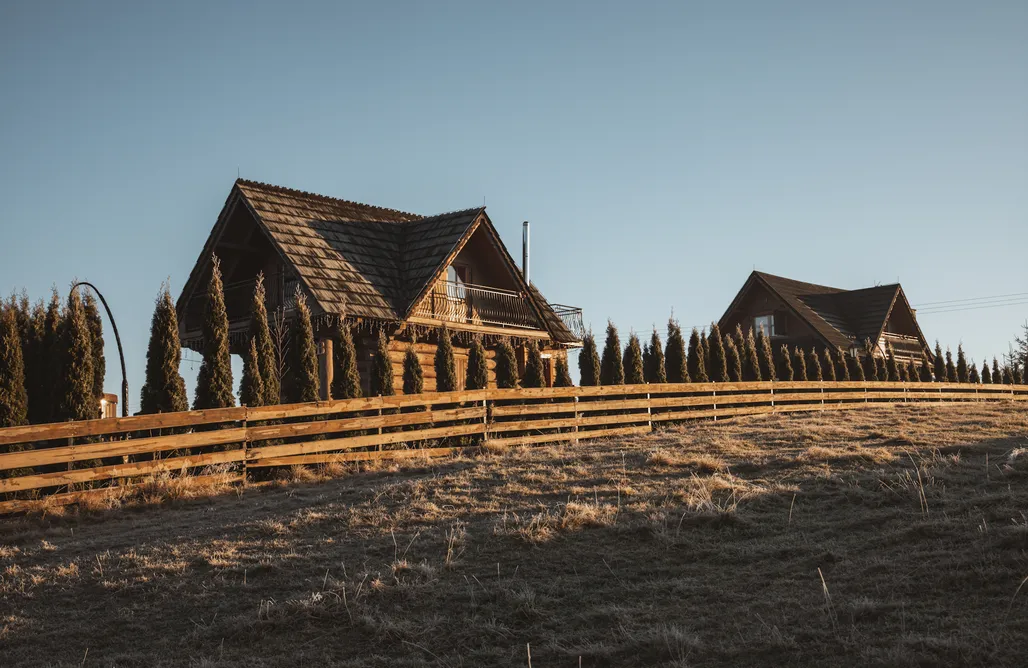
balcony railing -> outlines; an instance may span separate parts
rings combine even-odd
[[[543,329],[527,296],[522,293],[451,281],[439,281],[429,296],[415,309],[414,316],[464,324],[471,324],[526,329]]]
[[[586,333],[581,308],[558,304],[551,304],[551,308],[573,335],[579,340],[583,339]]]
[[[897,357],[901,359],[911,359],[920,360],[923,351],[920,340],[915,336],[902,335],[887,332],[883,334],[881,341],[881,348],[883,354],[887,353],[887,346],[891,344]]]

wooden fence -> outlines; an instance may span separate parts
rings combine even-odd
[[[109,493],[108,487],[143,485],[156,474],[171,472],[205,476],[216,466],[220,477],[244,482],[256,469],[335,462],[441,456],[485,445],[519,445],[646,433],[661,422],[797,411],[852,409],[881,403],[936,402],[1028,401],[1028,386],[931,383],[848,382],[795,382],[666,384],[472,391],[372,398],[251,408],[245,407],[27,426],[0,429],[0,514],[32,509],[44,497],[57,504],[75,503],[85,496]]]

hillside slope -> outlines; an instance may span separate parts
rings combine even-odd
[[[562,666],[914,664],[1019,665],[1028,634],[1028,587],[1016,594],[1028,571],[1028,419],[1024,407],[997,405],[908,406],[824,414],[794,414],[681,425],[649,436],[570,446],[513,449],[465,459],[421,462],[354,475],[338,469],[332,479],[290,484],[159,506],[0,522],[0,662],[4,665],[163,666],[528,666]]]

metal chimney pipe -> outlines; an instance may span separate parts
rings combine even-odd
[[[529,257],[530,234],[528,221],[523,221],[523,257],[522,266],[523,276],[526,283],[530,283]]]

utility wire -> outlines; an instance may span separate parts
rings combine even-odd
[[[1013,293],[1005,295],[1000,295],[984,297],[978,297],[938,301],[930,302],[926,302],[915,305],[915,308],[946,304],[952,304],[960,302],[969,302],[988,301],[1006,298],[1020,297],[1024,297],[1028,298],[1028,292],[1022,293]]]

